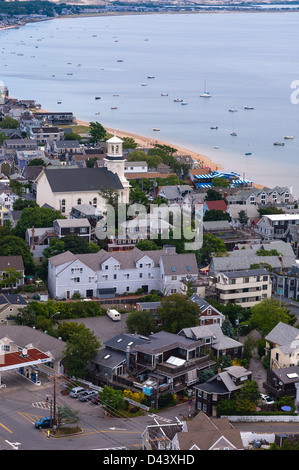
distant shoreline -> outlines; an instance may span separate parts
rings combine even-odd
[[[56,17],[51,17],[39,19],[33,18],[24,20],[21,24],[19,23],[0,27],[0,32],[9,29],[22,27],[30,23],[37,23],[45,21],[68,19],[97,17],[116,16],[139,15],[182,15],[205,14],[226,14],[249,13],[291,13],[289,12],[299,13],[299,3],[292,8],[287,4],[283,4],[287,8],[278,9],[274,8],[262,9],[256,9],[254,6],[244,7],[237,6],[236,9],[224,9],[229,7],[225,5],[216,5],[212,6],[208,5],[202,5],[208,9],[198,11],[187,11],[183,10],[179,11],[173,11],[169,10],[163,11],[112,11],[93,13],[72,14],[66,15],[60,15]],[[268,7],[272,5],[275,6],[275,3],[271,4],[263,4]],[[86,3],[87,7],[92,5]],[[80,6],[84,7],[84,3]]]

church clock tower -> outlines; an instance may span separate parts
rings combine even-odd
[[[122,184],[124,189],[121,191],[120,202],[129,203],[129,191],[130,185],[128,181],[125,176],[124,171],[125,160],[122,153],[122,147],[123,141],[119,138],[118,138],[114,132],[114,136],[106,141],[107,147],[106,153],[106,157],[104,160],[104,166],[110,171],[115,174],[117,174]]]

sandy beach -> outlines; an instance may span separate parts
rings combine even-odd
[[[121,139],[125,137],[133,138],[140,148],[153,148],[154,144],[167,145],[177,149],[176,155],[188,155],[197,162],[200,168],[205,168],[209,167],[212,170],[220,170],[224,168],[219,164],[212,162],[210,158],[197,152],[191,151],[185,148],[176,146],[158,139],[154,139],[147,137],[123,131],[116,129],[107,128],[103,126],[109,134],[115,134]],[[89,126],[89,123],[81,120],[76,119],[78,125]]]

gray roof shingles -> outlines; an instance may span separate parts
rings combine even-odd
[[[102,188],[107,189],[113,188],[114,190],[123,189],[123,186],[117,174],[112,173],[105,166],[100,168],[74,168],[68,169],[60,168],[48,170],[45,170],[45,174],[53,192],[90,191],[97,191]]]

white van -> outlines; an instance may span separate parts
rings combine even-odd
[[[107,315],[114,321],[120,321],[121,319],[121,315],[117,310],[113,309],[108,309],[107,311]]]

